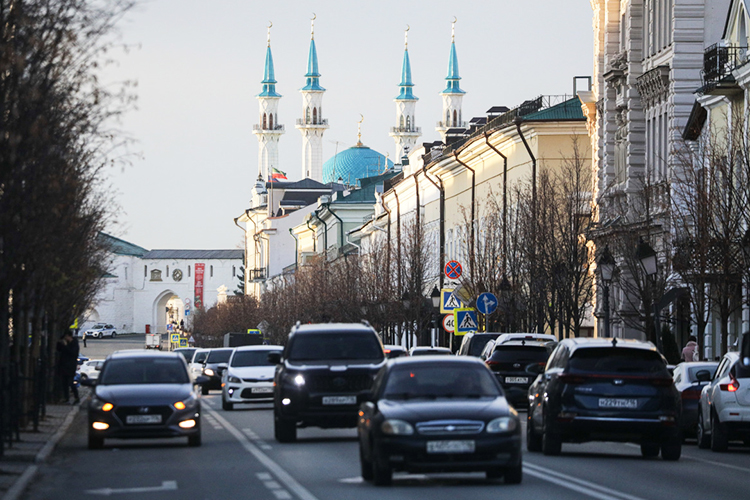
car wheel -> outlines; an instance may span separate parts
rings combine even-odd
[[[233,409],[234,404],[231,402],[226,401],[222,396],[222,409],[226,411],[232,411]]]
[[[702,449],[708,449],[710,446],[711,439],[709,434],[706,431],[706,425],[703,419],[702,412],[700,408],[699,409],[698,421],[696,433],[698,447]]]
[[[642,456],[645,458],[653,458],[658,456],[660,451],[660,446],[655,443],[642,443],[640,446]]]
[[[542,437],[542,452],[546,455],[560,455],[562,447],[562,442],[560,437],[554,430],[550,428],[552,426],[548,424],[545,427]]]
[[[209,388],[205,385],[204,384],[201,388],[201,394],[204,395],[208,395],[209,393]]]
[[[712,416],[710,445],[712,451],[719,452],[727,451],[728,447],[728,433],[726,424],[720,422],[715,412]]]
[[[365,458],[361,443],[360,444],[360,454],[359,452],[360,457],[361,473],[362,478],[366,481],[373,481],[373,469],[372,462]]]
[[[81,374],[80,379],[81,377],[81,381],[87,380],[88,378],[89,377],[85,374]]]
[[[511,467],[505,470],[504,477],[504,482],[507,484],[521,484],[523,475],[522,461],[517,466]]]
[[[202,436],[200,430],[199,432],[193,435],[188,436],[188,446],[193,447],[200,447],[202,444]]]
[[[372,470],[373,484],[377,486],[386,486],[391,485],[393,472],[390,466],[381,464],[381,461],[373,449]]]
[[[101,449],[103,448],[104,438],[99,436],[94,435],[89,432],[88,439],[88,447],[90,450]]]
[[[114,340],[117,336],[117,333],[116,332],[112,332],[112,337]]]
[[[531,416],[528,417],[527,424],[527,430],[526,434],[527,440],[527,450],[531,452],[538,452],[542,451],[542,437],[538,434],[536,432]]]
[[[101,332],[97,332],[95,336],[95,338],[100,339],[102,337],[102,333]]]
[[[274,421],[274,434],[277,441],[281,443],[288,443],[296,441],[297,435],[296,421],[287,421],[275,416]]]
[[[668,461],[675,461],[679,460],[681,455],[682,441],[682,437],[678,435],[671,438],[664,442],[661,446],[661,451],[662,459]]]

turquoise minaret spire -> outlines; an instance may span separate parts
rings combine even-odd
[[[396,104],[396,114],[397,126],[391,127],[389,135],[394,138],[396,145],[396,161],[401,162],[403,157],[408,155],[409,152],[415,148],[417,140],[421,135],[421,129],[416,127],[415,118],[415,109],[418,98],[414,95],[412,90],[413,86],[410,62],[408,50],[408,36],[409,26],[405,32],[405,44],[401,76],[400,93],[394,100]]]
[[[314,91],[325,91],[325,88],[321,87],[319,83],[319,79],[320,75],[318,67],[318,61],[316,47],[314,37],[314,30],[311,34],[311,39],[308,58],[307,73],[305,74],[306,80],[306,85],[301,90],[303,91],[307,90]]]
[[[455,44],[455,25],[458,20],[454,17],[452,24],[451,45],[448,69],[448,74],[446,78],[447,83],[446,87],[441,93],[443,101],[443,109],[442,118],[436,129],[441,135],[443,142],[445,142],[448,130],[452,128],[466,128],[466,124],[462,119],[462,112],[461,108],[463,96],[466,92],[460,88],[459,83],[460,79],[458,61]]]
[[[448,72],[446,79],[447,83],[446,89],[441,93],[445,94],[447,93],[454,94],[466,94],[459,86],[459,81],[461,78],[459,75],[459,68],[457,55],[456,51],[454,35],[452,35],[452,40],[449,59]]]
[[[258,123],[253,125],[253,133],[257,136],[259,143],[259,153],[258,164],[259,176],[262,182],[269,181],[273,168],[279,168],[278,144],[280,137],[284,132],[284,126],[278,123],[278,106],[281,96],[276,90],[275,86],[276,82],[270,43],[270,35],[271,23],[268,28],[268,38],[264,71],[264,77],[262,83],[262,92],[256,96],[259,103],[259,116]]]
[[[269,25],[268,41],[265,62],[264,75],[262,91],[257,97],[275,97],[280,98],[282,96],[276,92],[275,85],[276,84],[272,53],[270,43],[270,27]]]
[[[399,85],[400,89],[400,94],[396,99],[402,100],[407,99],[412,100],[410,99],[418,100],[418,98],[413,95],[412,89],[414,85],[412,81],[412,77],[409,54],[408,51],[408,40],[405,40],[405,47],[403,59],[401,81]],[[405,35],[406,38],[409,35]]]

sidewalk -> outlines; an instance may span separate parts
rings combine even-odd
[[[20,433],[20,441],[14,441],[11,447],[6,447],[0,460],[0,496],[4,500],[16,500],[21,497],[28,485],[33,479],[41,463],[45,462],[59,441],[65,434],[72,422],[77,412],[81,409],[81,405],[47,405],[45,418],[40,420],[38,432],[34,432],[31,424]]]

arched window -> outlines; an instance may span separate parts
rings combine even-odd
[[[400,118],[400,128],[403,129],[404,127],[404,118],[403,114]]]
[[[267,127],[267,117],[266,113],[263,113],[262,124],[262,129],[266,129]]]
[[[453,124],[452,124],[454,127],[458,125],[457,116],[457,112],[455,109],[453,112]]]
[[[317,108],[313,108],[313,116],[312,114],[313,120],[313,124],[317,124],[318,123],[317,118]]]
[[[450,127],[450,110],[446,110],[445,127]]]
[[[310,123],[311,115],[310,108],[308,107],[306,108],[305,123]]]
[[[411,131],[411,121],[409,116],[407,116],[406,119],[406,132]]]
[[[274,122],[274,118],[273,114],[269,114],[269,129],[273,130],[274,126],[273,125]]]

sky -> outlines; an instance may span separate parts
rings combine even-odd
[[[417,106],[416,123],[422,130],[420,141],[429,142],[440,139],[434,125],[440,120],[451,39],[451,23],[456,17],[455,36],[464,99],[463,116],[466,121],[499,104],[511,108],[540,95],[573,94],[573,77],[593,74],[593,39],[591,6],[587,0],[476,0],[469,2],[434,0],[319,1],[193,0],[144,0],[119,23],[121,39],[131,49],[110,54],[118,62],[104,73],[105,81],[137,80],[137,105],[123,118],[120,128],[135,141],[129,163],[108,172],[108,180],[116,192],[117,219],[108,229],[111,234],[148,249],[242,249],[243,232],[232,221],[250,206],[251,190],[258,175],[258,142],[251,129],[258,120],[257,94],[261,92],[268,25],[272,22],[271,41],[278,92],[282,94],[277,118],[287,128],[279,143],[279,167],[291,181],[301,179],[301,134],[293,125],[303,115],[300,89],[304,83],[310,39],[310,21],[315,13],[315,38],[322,84],[326,89],[322,109],[330,125],[323,138],[323,161],[357,142],[357,123],[363,115],[362,143],[394,159],[396,147],[388,132],[396,123],[395,103],[403,58],[405,28],[410,27],[408,43]]]

